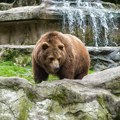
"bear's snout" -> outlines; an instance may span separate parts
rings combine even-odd
[[[54,60],[51,65],[51,69],[52,68],[54,73],[58,72],[60,67],[59,62],[58,60]]]
[[[55,73],[59,71],[59,67],[60,66],[54,68]]]

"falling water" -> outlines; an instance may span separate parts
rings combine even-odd
[[[80,35],[83,42],[85,42],[87,38],[86,37],[86,33],[87,29],[91,29],[92,32],[91,33],[92,38],[90,38],[94,40],[94,45],[97,46],[107,46],[111,44],[113,44],[113,42],[111,38],[109,36],[111,32],[117,29],[117,25],[114,18],[115,18],[114,15],[116,12],[114,4],[106,3],[99,1],[101,0],[96,0],[96,2],[85,2],[85,0],[53,0],[56,4],[58,6],[54,7],[54,8],[62,13],[63,17],[63,30],[64,32],[68,32],[72,34],[76,34],[76,32],[78,36]]]

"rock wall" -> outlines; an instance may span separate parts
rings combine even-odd
[[[55,30],[56,30],[60,31],[60,27],[59,29],[60,23],[56,20],[31,20],[33,21],[15,22],[10,22],[0,23],[0,44],[6,45],[5,44],[23,45],[31,45],[36,43],[42,34],[43,34],[48,31]]]
[[[85,77],[81,80],[69,80],[67,79],[59,80],[52,82],[43,82],[39,84],[32,84],[30,83],[26,80],[21,78],[13,77],[8,78],[2,77],[0,77],[0,119],[3,120],[9,120],[7,119],[14,120],[59,120],[119,120],[120,118],[120,67],[116,67],[116,68],[109,69],[104,71],[89,75]]]
[[[35,0],[29,1],[31,0],[25,0],[27,1],[21,0],[17,0],[10,4],[6,3],[0,3],[0,44],[15,44],[19,45],[23,44],[27,45],[31,44],[35,44],[41,35],[42,34],[48,31],[54,30],[63,31],[63,16],[61,12],[54,10],[49,9],[54,6],[52,2],[46,1],[41,4],[40,5],[41,1]],[[114,31],[110,33],[109,38],[111,38],[110,44],[111,46],[115,46],[117,42],[118,47],[120,44],[120,33],[119,35],[120,29],[120,24],[119,26],[120,17],[119,6],[113,4],[112,6],[115,6],[115,10],[119,9],[118,10],[118,12],[116,14],[116,20],[118,24],[118,28]],[[92,33],[92,29],[89,25],[86,29],[87,29],[86,35],[86,44],[90,46],[94,46],[95,43],[94,42]],[[74,34],[80,38],[81,40],[82,38],[82,33],[80,32],[81,30],[79,32],[79,34],[76,30]],[[65,33],[69,31],[67,27],[68,27],[67,25],[65,32]],[[101,40],[104,44],[104,40],[102,37]],[[103,32],[102,34],[101,37],[104,36]],[[109,5],[108,3],[108,5],[106,4],[108,7]]]

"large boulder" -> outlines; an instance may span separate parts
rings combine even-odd
[[[59,80],[52,82],[43,82],[39,84],[32,84],[30,83],[26,80],[21,78],[13,77],[8,78],[4,77],[0,77],[0,119],[5,120],[9,120],[7,119],[14,120],[59,120],[119,120],[120,118],[120,67],[115,67],[117,68],[113,68],[99,72],[98,72],[94,74],[88,75],[81,80],[71,80],[67,79]]]

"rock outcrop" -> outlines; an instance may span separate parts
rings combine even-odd
[[[119,5],[117,5],[110,3],[103,2],[97,3],[92,1],[98,1],[96,0],[90,0],[89,2],[86,0],[83,1],[87,1],[82,5],[79,10],[83,12],[77,12],[76,14],[77,9],[74,11],[70,11],[70,9],[66,8],[64,2],[56,0],[43,0],[41,3],[41,0],[15,0],[14,2],[10,4],[6,3],[0,3],[0,44],[18,44],[16,45],[25,44],[23,45],[35,44],[36,42],[43,33],[54,30],[61,31],[65,33],[71,33],[78,37],[83,41],[89,46],[107,46],[105,45],[113,46],[120,45],[120,22],[119,24],[120,18],[120,14]],[[74,1],[69,3],[73,9],[77,7],[76,3],[78,3],[74,0],[71,1]],[[92,5],[93,6],[93,10],[92,11],[88,9],[83,9],[89,7],[90,9]],[[92,12],[94,16],[92,19]],[[95,33],[94,32],[96,31],[96,35],[94,35]],[[101,8],[100,6],[102,6],[102,10]],[[91,25],[94,24],[95,22],[95,25]],[[95,30],[93,29],[98,28]],[[103,13],[101,14],[98,13]],[[92,21],[90,20],[93,19]],[[100,35],[98,34],[101,33]],[[97,38],[96,40],[94,39]]]
[[[104,71],[89,75],[85,77],[81,80],[69,80],[67,79],[59,80],[51,82],[43,82],[39,84],[32,84],[30,83],[26,80],[21,78],[13,77],[8,78],[4,77],[0,77],[0,119],[5,120],[9,120],[7,119],[14,120],[59,120],[119,120],[120,118],[120,67],[116,67]]]

